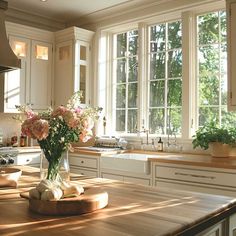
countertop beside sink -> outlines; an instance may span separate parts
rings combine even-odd
[[[217,168],[236,169],[236,157],[218,158],[214,158],[209,155],[200,154],[180,153],[155,152],[151,151],[137,150],[124,150],[105,152],[98,152],[86,150],[76,147],[74,149],[74,153],[79,154],[98,156],[98,157],[105,156],[109,156],[121,153],[135,153],[144,154],[148,155],[148,160],[152,162],[158,162],[167,163],[178,164],[191,165],[198,166],[213,167]]]
[[[152,162],[157,162],[177,164],[191,165],[198,166],[213,167],[217,168],[236,169],[236,157],[220,158],[214,158],[209,155],[198,154],[180,153],[155,152],[150,151],[138,150],[112,150],[104,152],[105,151],[94,151],[83,149],[85,148],[74,147],[74,152],[72,152],[76,154],[87,155],[97,156],[97,157],[113,155],[121,153],[132,153],[147,154],[148,156],[148,160]],[[20,153],[35,152],[39,152],[40,150],[39,146],[34,146],[30,147],[17,147],[17,149]]]

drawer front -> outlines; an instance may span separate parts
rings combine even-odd
[[[98,160],[97,158],[85,157],[74,156],[70,156],[69,163],[70,161],[70,165],[82,167],[88,168],[92,168],[97,169],[98,167]]]
[[[150,181],[149,179],[145,179],[132,177],[124,176],[124,182],[129,182],[137,184],[146,185],[146,186],[150,186]]]
[[[23,154],[18,154],[18,156],[17,156],[15,164],[18,165],[37,165],[37,163],[39,167],[40,159],[40,153],[21,153]]]
[[[70,170],[71,173],[73,173],[84,176],[93,177],[98,177],[98,173],[95,171],[78,168],[75,168],[71,167]]]
[[[204,171],[193,169],[177,168],[160,166],[156,166],[155,169],[155,177],[158,178],[171,179],[176,180],[180,180],[188,182],[202,183],[215,185],[219,186],[223,186],[236,187],[236,181],[234,181],[236,177],[236,174],[232,173],[224,173],[212,171],[208,171],[204,170]]]

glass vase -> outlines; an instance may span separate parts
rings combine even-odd
[[[53,161],[49,162],[46,158],[44,153],[45,152],[41,151],[40,162],[40,178],[41,180],[45,179],[49,179],[49,180],[62,182],[63,181],[69,182],[70,180],[70,169],[68,155],[68,151],[63,152],[59,158],[58,159],[57,157],[58,161],[54,161],[56,158],[51,158]]]

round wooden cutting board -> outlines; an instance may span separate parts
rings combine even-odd
[[[26,193],[21,193],[20,195],[21,197],[29,199],[29,206],[30,210],[31,210],[38,213],[46,215],[77,215],[92,212],[105,207],[108,203],[108,193],[100,188],[98,187],[91,187],[93,188],[85,189],[85,193],[77,197],[60,199],[61,200],[55,201],[54,200],[48,201],[33,199],[29,198],[29,196],[28,192]]]

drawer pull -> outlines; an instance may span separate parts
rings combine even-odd
[[[81,161],[82,165],[84,162],[85,161]]]
[[[212,179],[212,180],[216,178],[217,177],[212,176],[208,176],[193,174],[188,174],[179,172],[175,172],[175,175],[187,176],[192,177],[199,178]]]

